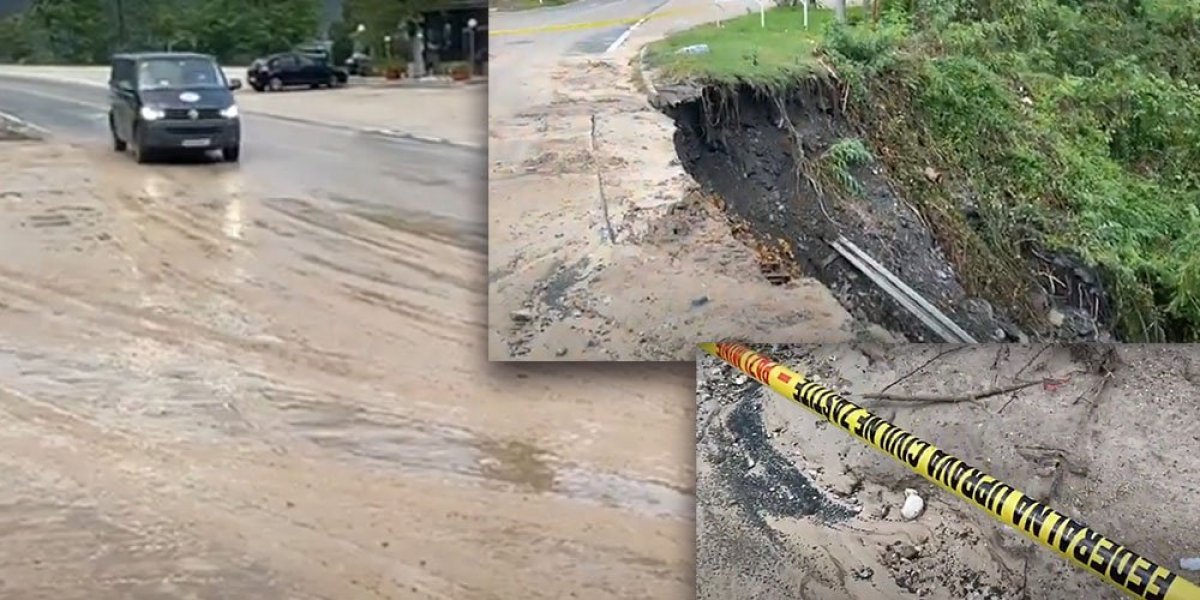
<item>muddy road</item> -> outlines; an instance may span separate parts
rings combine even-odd
[[[1125,598],[1095,576],[1073,566],[862,443],[706,354],[698,363],[697,468],[697,598],[729,600],[788,597],[840,600],[919,597],[937,600],[1056,600],[1062,598]],[[895,349],[869,344],[762,347],[771,357],[813,377],[887,419],[1195,582],[1200,572],[1180,570],[1180,560],[1200,555],[1199,434],[1177,424],[1195,411],[1200,351],[1191,346],[1017,345],[908,345]],[[904,399],[916,396],[962,396],[1028,381],[1040,384],[980,400],[929,404]],[[925,511],[911,522],[900,515],[907,488],[924,498]],[[861,396],[885,390],[899,397],[893,401],[867,400]]]
[[[631,19],[626,25],[496,36],[489,103],[489,355],[493,360],[570,361],[692,360],[694,343],[732,337],[757,340],[834,342],[875,334],[866,322],[855,322],[829,291],[816,280],[781,273],[781,259],[751,244],[684,170],[672,141],[675,128],[672,119],[650,105],[637,70],[640,47],[673,31],[712,20],[742,7],[697,0],[671,0],[667,2],[582,2],[576,7],[493,15],[492,30],[595,20]],[[650,18],[630,32],[633,21],[648,14]]]
[[[688,403],[690,369],[635,369],[614,388],[603,372],[494,371],[485,363],[482,231],[482,152],[395,140],[247,114],[242,164],[195,162],[141,165],[108,149],[102,91],[83,85],[1,79],[0,110],[44,128],[44,140],[0,140],[0,467],[3,594],[29,598],[504,598],[515,597],[648,598],[678,595],[690,587]],[[679,430],[673,447],[646,432]],[[621,400],[578,391],[602,387]]]

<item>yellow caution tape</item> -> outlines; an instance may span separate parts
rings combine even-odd
[[[1107,581],[1133,598],[1149,600],[1200,600],[1200,587],[1075,520],[1028,496],[1010,485],[990,476],[849,401],[832,391],[740,344],[730,343],[703,343],[701,349],[729,363],[767,386],[890,456],[943,489],[985,510],[1002,523],[1019,530],[1028,537]]]
[[[509,29],[489,30],[489,37],[522,35],[590,29],[608,28],[623,25],[637,23],[648,20],[695,12],[699,9],[673,9],[654,12],[647,15],[585,22],[545,25]]]

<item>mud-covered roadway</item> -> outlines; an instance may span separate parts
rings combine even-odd
[[[0,77],[0,109],[44,129],[44,140],[0,140],[0,532],[1,596],[27,598],[597,598],[675,598],[690,587],[687,409],[691,370],[624,369],[619,381],[602,372],[490,370],[485,362],[482,229],[483,153],[451,146],[400,141],[327,126],[246,114],[242,163],[191,161],[141,165],[109,149],[102,88]]]
[[[776,279],[779,260],[759,254],[684,169],[674,146],[675,123],[650,104],[638,66],[641,47],[672,32],[742,12],[754,3],[695,0],[582,0],[561,7],[492,16],[489,146],[489,355],[495,360],[534,361],[579,361],[692,360],[694,343],[719,339],[833,342],[882,335],[866,321],[854,319],[819,281],[803,278]]]

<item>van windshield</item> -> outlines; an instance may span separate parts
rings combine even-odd
[[[213,61],[201,58],[165,58],[140,61],[138,69],[138,89],[143,90],[195,88],[225,88],[227,84],[223,74]]]

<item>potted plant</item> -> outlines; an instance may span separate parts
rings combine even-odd
[[[447,65],[447,69],[451,77],[454,81],[465,81],[471,78],[471,73],[469,63],[463,62],[456,62]]]
[[[405,68],[399,61],[393,59],[385,62],[384,73],[385,78],[389,80],[395,80],[399,79],[403,76]]]

